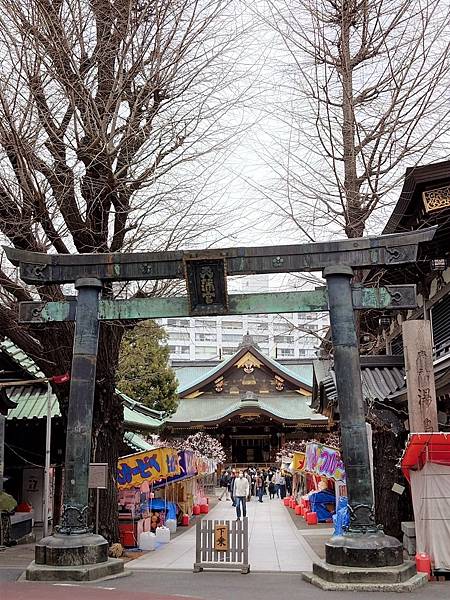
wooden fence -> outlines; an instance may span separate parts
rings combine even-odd
[[[216,520],[208,520],[204,519],[197,523],[196,528],[196,560],[194,564],[194,572],[199,572],[206,568],[215,569],[225,569],[240,570],[242,574],[250,573],[250,565],[248,559],[248,519],[246,516],[242,521]]]

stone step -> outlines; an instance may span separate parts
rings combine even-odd
[[[428,582],[427,573],[417,573],[412,577],[406,581],[394,583],[366,582],[362,581],[358,583],[354,582],[331,582],[324,579],[313,573],[303,573],[302,576],[304,580],[321,589],[327,591],[343,591],[376,592],[401,592],[410,593],[420,588]]]
[[[361,568],[332,565],[327,563],[313,563],[313,573],[324,580],[337,583],[357,583],[361,582],[382,583],[398,583],[406,581],[416,574],[416,569],[415,564],[411,561],[405,561],[402,565],[389,567],[369,568]]]

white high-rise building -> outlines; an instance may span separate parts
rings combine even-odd
[[[274,358],[314,358],[321,340],[329,326],[328,313],[295,313],[282,315],[274,314],[239,315],[214,317],[172,318],[160,319],[159,323],[167,330],[171,360],[219,360],[234,353],[242,341],[244,335],[248,333],[259,346],[262,353]],[[246,293],[254,293],[269,290],[268,275],[242,279],[232,286],[233,292]]]

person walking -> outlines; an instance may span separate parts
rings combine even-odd
[[[256,495],[258,496],[258,500],[261,504],[263,502],[262,498],[264,491],[264,480],[261,474],[261,473],[258,472],[256,478],[255,486],[256,490]]]
[[[239,471],[239,475],[234,481],[232,494],[235,502],[236,509],[237,521],[240,521],[241,515],[241,506],[242,508],[242,514],[243,518],[246,518],[246,501],[248,494],[249,496],[250,487],[248,479],[245,477],[243,471]]]
[[[292,494],[292,483],[293,477],[292,479],[292,474],[287,471],[286,470],[285,475],[286,489],[287,495],[291,496]]]
[[[236,479],[236,473],[234,469],[233,469],[231,473],[231,475],[228,481],[228,488],[230,495],[232,503],[232,506],[236,506],[235,500],[233,495],[234,483]]]
[[[221,501],[224,495],[227,501],[230,499],[229,496],[229,485],[230,475],[231,477],[229,470],[225,470],[222,474],[220,480],[220,485],[223,489],[224,488],[219,498],[219,501]]]
[[[283,499],[286,497],[286,481],[283,473],[280,473],[279,482],[279,490],[280,498]]]
[[[277,469],[274,475],[272,480],[274,484],[275,488],[275,493],[278,498],[280,497],[280,488],[281,474],[279,469]]]
[[[247,478],[247,479],[249,483],[249,493],[247,497],[247,502],[251,501],[251,491],[252,481],[252,477],[249,471],[247,470],[245,471],[244,472],[244,477]]]
[[[273,481],[271,481],[273,480],[269,481],[268,489],[269,493],[269,498],[272,499],[275,497],[275,485]]]

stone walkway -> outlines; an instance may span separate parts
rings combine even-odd
[[[276,499],[270,500],[266,498],[262,504],[252,499],[247,505],[247,513],[249,520],[249,560],[252,572],[258,571],[273,572],[295,572],[312,570],[312,561],[318,559],[314,552],[304,539],[302,531],[297,530],[281,501]],[[192,570],[195,559],[195,526],[167,544],[159,546],[156,550],[126,564],[126,569],[137,570],[167,569],[172,570]],[[218,519],[235,519],[235,511],[230,502],[221,501],[205,518]]]

